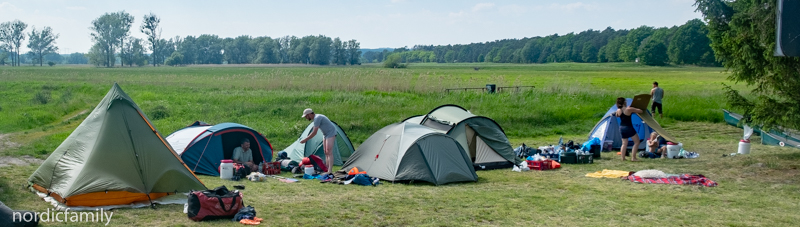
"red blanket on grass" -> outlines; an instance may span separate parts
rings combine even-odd
[[[630,175],[626,178],[632,182],[655,184],[672,184],[685,185],[683,184],[692,185],[701,185],[707,187],[712,187],[717,186],[717,183],[709,179],[702,175],[698,175],[682,174],[683,175],[663,178],[644,178],[637,176]]]

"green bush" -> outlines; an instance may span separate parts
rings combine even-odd
[[[384,62],[384,67],[387,68],[406,68],[407,64],[401,64],[401,57],[399,54],[395,53],[388,56]]]
[[[157,105],[159,106],[154,107],[149,115],[150,116],[152,120],[157,120],[166,118],[170,116],[169,111],[166,107],[162,105]]]
[[[56,65],[56,63],[51,61],[47,61],[49,62],[47,64],[52,67],[52,66]]]
[[[166,59],[164,64],[171,66],[173,66],[180,65],[183,61],[184,56],[179,52],[175,51],[177,52],[173,52],[171,56]]]
[[[31,101],[34,103],[41,104],[43,105],[49,103],[51,99],[51,95],[50,90],[42,90],[36,93]]]

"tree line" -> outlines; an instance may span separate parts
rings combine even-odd
[[[0,23],[0,65],[6,65],[6,59],[10,59],[11,66],[20,66],[21,62],[20,48],[27,37],[28,41],[27,47],[31,50],[27,54],[33,63],[39,63],[40,66],[43,65],[45,55],[55,53],[59,50],[55,43],[59,35],[52,30],[52,28],[46,26],[39,30],[33,27],[29,33],[25,33],[29,25],[19,20]]]
[[[119,57],[119,62],[122,66],[145,65],[148,61],[155,66],[160,64],[173,65],[208,64],[234,64],[289,63],[327,65],[353,65],[360,64],[360,43],[355,40],[342,40],[338,38],[332,38],[321,35],[304,37],[288,36],[277,38],[272,38],[267,36],[255,37],[244,35],[233,38],[222,38],[216,35],[206,34],[195,36],[176,37],[167,39],[161,37],[160,18],[151,13],[143,17],[143,22],[139,28],[147,37],[146,41],[130,36],[130,30],[134,22],[134,17],[124,11],[112,13],[107,13],[92,21],[92,39],[94,43],[87,56],[90,63],[100,66],[113,67],[116,63],[116,57]],[[149,56],[144,52],[148,50],[152,51]]]
[[[698,19],[693,19],[680,26],[658,28],[643,26],[629,30],[616,30],[609,27],[604,30],[588,30],[578,33],[569,33],[565,35],[554,34],[549,36],[518,39],[506,39],[489,42],[460,45],[417,45],[412,48],[399,48],[392,51],[369,51],[364,53],[364,61],[369,62],[382,62],[395,53],[401,62],[436,62],[441,63],[464,62],[525,63],[566,62],[641,62],[648,65],[663,65],[667,64],[711,66],[719,65],[710,46],[707,24]]]
[[[124,11],[104,14],[92,21],[91,31],[92,47],[82,59],[77,53],[66,56],[56,54],[55,40],[59,36],[48,27],[38,31],[34,28],[28,35],[24,31],[28,25],[20,21],[5,22],[0,27],[0,55],[8,55],[13,66],[21,63],[19,48],[26,37],[30,40],[28,58],[41,65],[47,58],[57,62],[76,63],[86,62],[99,66],[112,67],[118,64],[125,66],[162,65],[221,64],[276,64],[285,63],[331,65],[356,65],[362,62],[381,62],[391,58],[391,67],[399,63],[430,62],[446,63],[465,62],[522,63],[571,62],[639,62],[649,65],[663,65],[667,64],[711,66],[719,65],[710,46],[708,26],[697,18],[679,26],[657,28],[642,26],[631,30],[607,28],[603,30],[587,30],[582,32],[517,39],[507,39],[481,43],[449,45],[417,45],[410,49],[405,47],[392,50],[368,51],[362,54],[359,43],[355,40],[343,40],[322,35],[301,37],[291,36],[272,38],[267,36],[255,37],[244,35],[233,38],[224,38],[210,34],[169,38],[161,38],[160,18],[152,13],[143,16],[138,30],[145,35],[147,39],[139,39],[131,36],[135,18]],[[7,58],[0,56],[0,64]]]

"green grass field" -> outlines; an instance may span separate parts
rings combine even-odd
[[[504,129],[515,147],[523,143],[535,146],[556,143],[559,136],[582,143],[591,128],[614,102],[615,97],[648,93],[654,80],[665,89],[665,117],[660,123],[685,144],[685,149],[701,153],[701,158],[689,160],[647,160],[639,163],[621,162],[619,156],[609,153],[592,165],[566,165],[556,171],[519,173],[506,170],[479,171],[479,182],[434,186],[427,184],[392,184],[387,182],[377,187],[339,186],[308,181],[292,184],[276,182],[226,182],[213,177],[200,176],[207,186],[246,184],[245,203],[254,206],[270,225],[350,226],[385,225],[490,225],[499,226],[522,225],[569,226],[582,225],[700,225],[709,226],[794,225],[800,203],[797,163],[800,154],[794,149],[755,145],[750,156],[721,157],[735,151],[742,130],[723,124],[721,108],[726,107],[722,91],[723,82],[740,90],[747,87],[727,81],[723,68],[677,67],[645,67],[634,64],[586,64],[561,63],[534,65],[498,64],[413,64],[407,69],[385,69],[375,65],[352,67],[252,66],[126,68],[56,67],[0,67],[0,132],[16,145],[0,150],[0,157],[34,156],[43,159],[67,137],[116,81],[133,98],[164,136],[196,120],[212,123],[235,122],[247,125],[263,133],[278,151],[292,143],[309,122],[299,117],[303,109],[310,107],[336,121],[348,134],[356,146],[380,128],[410,116],[424,114],[441,104],[458,104],[477,114],[495,119]],[[695,186],[641,185],[614,179],[593,179],[583,175],[604,169],[627,170],[659,169],[666,172],[702,174],[718,182],[720,187],[704,188]],[[38,166],[0,167],[0,200],[15,209],[46,210],[49,206],[24,188],[27,178]],[[241,225],[224,221],[194,223],[185,217],[180,206],[160,206],[156,209],[123,209],[115,211],[112,225]],[[481,87],[489,83],[505,86],[536,86],[532,89],[508,90],[493,94],[472,91],[444,93],[445,88]]]

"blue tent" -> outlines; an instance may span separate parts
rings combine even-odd
[[[595,137],[599,138],[600,140],[604,142],[601,146],[605,146],[605,140],[606,141],[612,141],[612,149],[620,149],[622,142],[621,134],[619,130],[620,119],[611,115],[618,110],[614,104],[606,113],[600,121],[594,127],[589,135],[588,139]],[[633,114],[631,119],[634,127],[642,141],[639,147],[640,150],[644,150],[646,147],[644,140],[646,140],[654,130],[641,119],[637,114]],[[630,106],[632,102],[632,98],[627,98],[627,105]],[[629,147],[633,145],[633,141],[630,137],[627,142],[629,143]],[[651,114],[646,109],[644,114]]]
[[[215,125],[200,124],[196,123],[172,133],[166,139],[190,170],[199,174],[218,176],[220,172],[218,168],[222,159],[231,159],[234,148],[239,147],[243,138],[249,139],[254,163],[261,163],[262,161],[271,162],[272,158],[272,147],[268,140],[260,133],[246,126],[235,123],[223,123]]]

